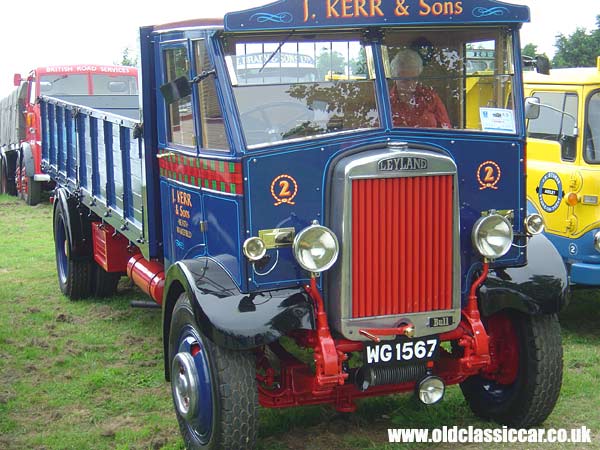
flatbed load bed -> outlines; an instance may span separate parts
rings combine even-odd
[[[55,98],[42,96],[39,100],[41,108],[42,126],[42,167],[58,185],[79,196],[82,203],[129,239],[144,248],[145,235],[144,231],[143,166],[143,141],[140,137],[141,122],[122,115],[112,114],[102,110],[94,109]]]

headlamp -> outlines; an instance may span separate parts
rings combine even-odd
[[[251,261],[257,261],[261,259],[265,256],[267,248],[263,240],[258,237],[250,237],[244,242],[243,247],[243,251],[246,257]]]
[[[534,235],[541,234],[545,228],[545,224],[544,220],[541,215],[535,213],[527,216],[524,223],[527,234]]]
[[[594,236],[594,247],[596,250],[596,251],[600,252],[600,231],[598,231]]]
[[[493,260],[504,256],[509,250],[513,241],[513,230],[510,222],[504,217],[498,214],[491,214],[481,218],[475,223],[472,233],[472,242],[477,251],[485,258]]]
[[[339,246],[338,241],[335,235],[329,228],[316,224],[308,227],[299,232],[296,236],[293,243],[293,249],[295,257],[301,267],[310,272],[315,273],[320,273],[330,268],[337,260],[339,253]]]

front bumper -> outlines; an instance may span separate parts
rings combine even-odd
[[[574,263],[569,265],[569,283],[593,286],[600,286],[600,264],[582,263]]]

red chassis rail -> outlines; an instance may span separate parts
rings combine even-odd
[[[272,366],[268,353],[261,350],[258,360],[259,401],[262,406],[274,408],[329,403],[341,412],[351,412],[356,409],[355,400],[361,398],[413,391],[418,380],[404,383],[374,386],[362,391],[356,383],[348,381],[355,369],[349,369],[347,363],[350,353],[364,351],[363,342],[332,338],[328,326],[322,298],[313,278],[310,286],[305,287],[315,304],[317,330],[313,331],[297,331],[291,336],[299,347],[313,349],[314,369],[289,353],[279,343],[271,344],[268,351],[278,359],[278,371]],[[487,277],[489,265],[484,263],[481,276],[472,284],[467,305],[463,310],[461,323],[454,331],[439,335],[440,341],[452,341],[456,343],[451,353],[441,347],[437,361],[428,364],[428,370],[449,385],[460,383],[470,376],[480,374],[506,384],[514,379],[516,363],[514,352],[489,340],[496,341],[507,330],[506,321],[501,320],[494,328],[497,332],[490,336],[481,320],[477,304],[476,292]]]

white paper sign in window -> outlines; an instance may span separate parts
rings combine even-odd
[[[480,108],[480,118],[483,132],[484,131],[506,133],[516,133],[516,128],[513,110],[497,108]]]

